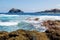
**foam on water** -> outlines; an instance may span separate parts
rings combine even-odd
[[[8,31],[9,32],[14,31],[19,29],[30,30],[36,30],[42,32],[43,32],[48,28],[46,28],[43,26],[41,26],[42,22],[46,20],[60,20],[60,16],[36,16],[32,15],[34,16],[30,15],[1,15],[0,18],[0,31]],[[40,19],[37,21],[33,19],[38,18]],[[30,19],[30,20],[29,21],[29,19]]]
[[[0,26],[11,26],[18,25],[19,22],[0,22]]]

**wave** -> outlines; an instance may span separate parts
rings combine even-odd
[[[13,26],[18,25],[19,22],[0,22],[0,26]]]
[[[38,16],[26,15],[18,15],[20,16],[14,15],[1,15],[0,18],[0,30],[7,31],[9,32],[12,31],[20,29],[27,30],[34,30],[42,32],[46,32],[44,31],[48,29],[43,26],[41,26],[43,21],[50,20],[60,20],[60,16]],[[38,20],[35,19],[38,18]]]

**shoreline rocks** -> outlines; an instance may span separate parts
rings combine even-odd
[[[60,40],[60,30],[59,25],[60,27],[60,21],[59,20],[51,21],[53,20],[48,20],[43,22],[43,26],[47,27],[48,29],[44,32],[37,32],[36,30],[34,31],[21,30],[17,30],[9,33],[10,32],[6,32],[4,31],[0,32],[0,40]]]
[[[54,31],[56,30],[47,30],[44,32],[31,31],[21,30],[16,30],[18,31],[9,32],[11,33],[6,32],[2,31],[4,32],[0,32],[0,40],[60,40],[60,31],[58,30]]]
[[[47,21],[46,21],[42,24],[49,29],[45,30],[47,31],[45,31],[50,40],[60,40],[60,21],[59,20],[51,21],[53,20],[49,20]]]
[[[11,32],[7,34],[7,36],[6,35],[4,35],[5,33],[2,32],[3,34],[2,34],[3,36],[0,35],[0,40],[49,40],[49,38],[46,36],[46,33],[41,33],[36,31],[25,31],[25,30],[17,30],[17,31]],[[6,33],[7,33],[7,32]]]

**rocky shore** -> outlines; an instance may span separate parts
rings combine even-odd
[[[60,21],[58,20],[52,20],[54,21],[50,20],[46,20],[48,21],[44,21],[42,26],[46,26],[44,27],[48,28],[45,32],[41,32],[33,31],[19,30],[15,31],[8,33],[10,32],[6,32],[4,31],[0,32],[0,40],[60,40],[60,26],[59,28],[60,24]]]
[[[43,25],[47,28],[48,28],[45,33],[47,34],[47,35],[50,39],[51,40],[60,40],[60,20],[56,20],[52,21],[53,20],[49,20],[44,22],[43,21]]]
[[[18,30],[10,33],[6,32],[0,32],[0,40],[49,40],[47,36],[46,37],[46,33],[40,33],[36,31],[28,31],[22,30]]]

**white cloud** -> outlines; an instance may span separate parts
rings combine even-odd
[[[60,7],[60,4],[55,5],[59,7]]]

